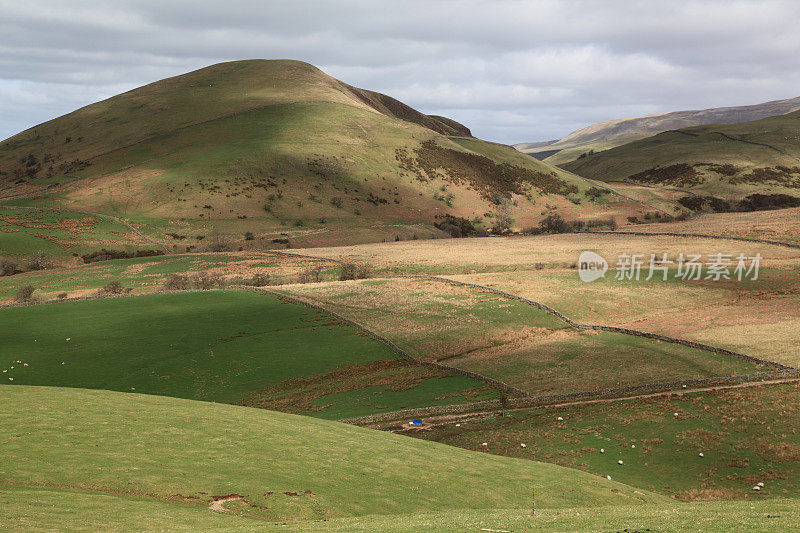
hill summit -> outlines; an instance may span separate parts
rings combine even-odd
[[[223,63],[155,82],[86,107],[29,129],[0,143],[0,197],[19,197],[17,204],[63,207],[120,216],[175,249],[201,249],[214,237],[227,234],[239,247],[332,244],[437,236],[534,224],[551,210],[561,208],[567,216],[598,216],[621,211],[609,201],[589,205],[596,197],[583,194],[591,187],[585,180],[531,158],[508,147],[475,139],[467,127],[449,118],[424,114],[387,95],[353,87],[304,62],[285,60],[249,60]]]

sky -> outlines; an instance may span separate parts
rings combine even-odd
[[[800,96],[800,1],[592,1],[570,0],[517,1],[302,1],[229,0],[222,2],[171,0],[106,1],[0,0],[0,139],[80,107],[147,83],[223,61],[254,58],[303,60],[352,85],[389,94],[426,113],[448,116],[469,126],[475,136],[504,143],[558,139],[576,129],[598,121],[679,110],[751,104]]]

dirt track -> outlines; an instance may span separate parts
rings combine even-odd
[[[613,398],[581,400],[531,407],[505,409],[504,412],[510,412],[527,411],[535,409],[569,407],[584,405],[603,404],[658,397],[675,396],[681,396],[689,394],[732,389],[746,388],[800,382],[800,376],[790,378],[705,387],[689,389],[667,391]],[[500,414],[500,410],[492,411],[479,411],[468,413],[432,416],[425,419],[423,426],[417,427],[406,426],[407,420],[366,425],[365,427],[376,429],[393,429],[397,431],[423,430],[427,428],[443,425],[459,420],[470,418],[490,416]]]

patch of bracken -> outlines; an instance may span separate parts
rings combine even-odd
[[[430,140],[422,143],[413,156],[403,149],[396,150],[396,157],[401,168],[412,173],[422,180],[438,177],[457,185],[468,184],[480,193],[483,198],[508,197],[512,194],[527,194],[526,186],[531,186],[547,194],[565,195],[578,192],[578,188],[560,179],[555,172],[543,172],[506,163],[497,163],[492,159],[475,153],[465,152],[439,146],[435,141]]]
[[[774,167],[762,167],[752,169],[749,173],[743,174],[729,180],[731,184],[752,183],[776,183],[787,187],[800,188],[800,167],[786,167],[781,165]]]
[[[703,182],[703,178],[699,176],[694,167],[688,164],[682,163],[661,167],[656,167],[628,176],[628,179],[634,182],[656,184],[667,184],[677,186],[690,186],[699,184]]]

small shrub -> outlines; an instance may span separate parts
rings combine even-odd
[[[127,291],[119,281],[112,281],[107,284],[101,289],[100,288],[100,293],[107,294],[121,294]]]
[[[2,259],[4,260],[0,260],[0,276],[8,276],[13,275],[17,273],[18,267],[17,263],[11,260],[7,259]]]
[[[67,298],[68,294],[66,292],[62,292],[57,295],[57,298],[61,300],[62,300]]]
[[[211,274],[207,272],[202,272],[195,275],[190,279],[195,288],[202,290],[210,290],[217,287],[221,287],[223,284],[222,276],[218,274]]]
[[[512,225],[514,221],[510,216],[506,215],[499,214],[495,216],[495,221],[492,227],[492,233],[494,234],[501,235],[509,232]]]
[[[301,270],[298,276],[298,283],[314,283],[322,281],[322,267],[312,267]]]
[[[539,228],[545,233],[564,233],[567,229],[567,224],[559,214],[554,213],[547,216],[539,222]]]
[[[271,285],[270,284],[271,281],[269,273],[257,273],[252,276],[251,283],[252,285],[258,287]]]
[[[40,252],[31,257],[28,262],[27,267],[28,270],[43,270],[52,268],[53,264],[49,256],[43,252]]]
[[[254,240],[255,238],[254,234],[252,232],[248,231],[249,232],[245,232],[244,236],[245,240],[250,241]]]
[[[360,279],[366,279],[372,276],[371,266],[365,264],[359,265],[347,263],[341,266],[339,273],[339,280],[342,281]]]
[[[163,288],[167,290],[188,290],[191,284],[188,276],[181,274],[172,274],[164,283]]]
[[[32,285],[25,285],[18,289],[15,295],[15,300],[21,302],[28,302],[32,300],[36,288]]]

